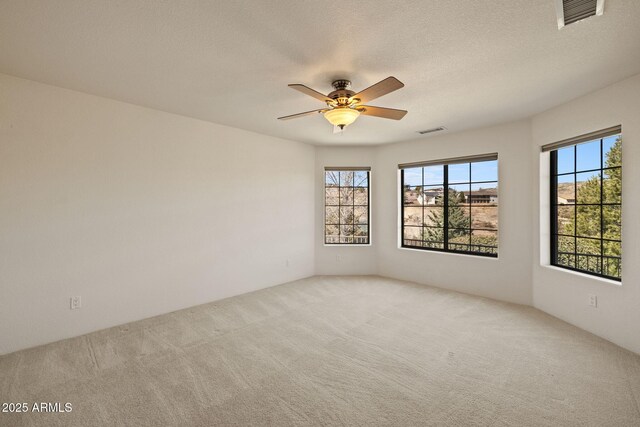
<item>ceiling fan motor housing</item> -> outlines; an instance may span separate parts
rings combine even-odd
[[[332,82],[332,86],[336,89],[326,96],[332,99],[337,100],[340,98],[349,98],[356,94],[354,91],[350,90],[351,85],[351,81],[344,79],[340,79]]]

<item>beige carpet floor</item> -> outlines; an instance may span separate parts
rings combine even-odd
[[[219,425],[492,426],[640,426],[640,357],[535,309],[378,277],[314,277],[0,357],[0,394],[2,402],[71,402],[71,413],[0,414],[1,426]]]

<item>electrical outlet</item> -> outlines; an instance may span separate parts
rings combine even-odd
[[[597,296],[592,294],[591,293],[588,297],[588,302],[589,306],[596,308],[597,308]]]
[[[286,259],[285,264],[286,267],[289,267],[290,265],[290,260],[288,259]]]
[[[72,309],[72,310],[81,308],[81,297],[79,296],[74,296],[70,297],[70,309]]]
[[[340,260],[340,255],[336,255],[336,262],[340,262],[341,258]]]

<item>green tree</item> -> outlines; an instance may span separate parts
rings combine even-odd
[[[622,185],[622,168],[607,169],[604,174],[603,188],[604,198],[604,202],[611,203],[621,203]],[[621,208],[618,207],[614,208],[609,208],[604,211],[603,223],[604,227],[603,234],[604,238],[617,239],[621,239]],[[622,163],[622,155],[621,138],[619,137],[607,154],[605,163],[607,167],[620,166]],[[620,244],[609,242],[605,242],[605,254],[617,256],[621,256],[621,249]]]
[[[463,204],[466,202],[464,193],[451,189],[450,188],[448,202],[448,227],[449,231],[448,242],[453,245],[452,249],[456,249],[469,250],[479,252],[496,253],[497,243],[497,236],[489,234],[487,235],[470,235],[470,226],[469,209]],[[428,247],[442,247],[442,244],[430,243],[431,242],[444,242],[444,212],[440,210],[431,210],[427,216],[428,221],[435,228],[425,228],[421,237]],[[442,196],[437,197],[437,204],[442,205]],[[466,245],[458,248],[454,247],[456,243],[462,245]],[[469,243],[472,247],[466,247]]]
[[[581,239],[580,236],[619,240],[621,236],[621,210],[619,206],[604,206],[601,215],[600,206],[577,206],[575,213],[568,216],[560,217],[559,230],[564,234],[578,236],[575,252],[579,254],[601,255],[600,241],[591,239]],[[602,187],[598,176],[594,176],[586,181],[577,183],[576,203],[583,204],[620,203],[622,183],[621,174],[621,168],[604,169]],[[612,168],[621,165],[622,152],[621,147],[621,138],[618,138],[605,157],[605,168]],[[605,241],[603,245],[603,255],[620,257],[621,253],[620,243]],[[587,262],[588,257],[582,257],[578,258],[576,267],[581,269],[600,272],[599,263],[591,260]],[[572,238],[561,238],[558,243],[559,252],[573,253],[575,242]],[[605,269],[602,273],[610,275],[617,275],[618,269],[616,263],[605,263]],[[559,261],[564,264],[573,265],[574,261],[571,256],[559,254]]]
[[[448,214],[449,240],[453,242],[457,238],[468,235],[466,231],[461,229],[469,227],[469,217],[466,209],[460,206],[460,203],[464,203],[465,197],[463,193],[449,188],[448,199]],[[443,210],[437,209],[429,212],[428,216],[428,221],[432,226],[438,228],[425,228],[422,234],[422,240],[433,242],[444,242],[444,214]],[[443,196],[436,197],[436,205],[442,205]]]

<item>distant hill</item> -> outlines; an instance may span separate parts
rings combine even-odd
[[[575,189],[573,183],[560,183],[557,187],[557,195],[562,198],[567,199],[575,199]],[[578,182],[576,187],[580,188],[585,182]]]

